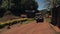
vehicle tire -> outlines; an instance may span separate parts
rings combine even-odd
[[[36,20],[36,23],[38,23],[38,20]]]
[[[38,21],[37,22],[38,24]]]

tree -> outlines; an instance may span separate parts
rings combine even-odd
[[[8,11],[8,10],[12,12],[14,15],[18,16],[22,13],[25,13],[25,10],[37,10],[38,6],[37,2],[34,0],[2,0],[2,4],[1,4],[0,8],[6,10],[4,11]]]
[[[6,11],[5,12],[6,2],[4,0],[0,0],[0,17],[4,17],[3,16]]]
[[[27,10],[36,10],[38,7],[37,2],[32,0],[28,0],[30,1],[26,1],[23,5],[23,7]]]
[[[13,0],[14,5],[12,7],[12,11],[11,12],[15,14],[20,15],[21,13],[25,13],[25,10],[37,10],[38,6],[37,2],[34,0]]]
[[[44,2],[46,6],[46,8],[53,8],[58,6],[59,4],[60,6],[60,0],[45,0]]]
[[[60,15],[59,17],[60,13],[60,0],[53,0],[53,3],[50,4],[53,6],[52,11],[52,24],[59,27],[60,29]]]

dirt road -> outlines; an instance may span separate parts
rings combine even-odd
[[[34,21],[30,22],[32,23],[21,25],[23,26],[17,27],[17,26],[10,29],[9,30],[2,33],[0,33],[1,34],[55,34],[55,31],[50,27],[52,26],[48,25],[50,24],[45,21],[42,23],[37,23]]]

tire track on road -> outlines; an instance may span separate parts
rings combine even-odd
[[[43,22],[45,23],[42,23],[38,26],[41,26],[37,28],[32,34],[55,34],[55,31],[52,29],[50,27],[47,22]]]
[[[33,27],[26,30],[25,32],[21,33],[22,34],[32,34],[34,30],[35,31],[38,27],[41,27],[39,25],[41,24],[38,24]],[[19,32],[19,34],[20,34],[20,33]]]
[[[37,23],[34,22],[34,23],[23,29],[16,33],[17,34],[23,34],[24,31],[25,33],[25,31],[30,29],[36,27]]]

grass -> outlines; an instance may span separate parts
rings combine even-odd
[[[11,23],[15,21],[27,20],[26,19],[28,18],[18,18],[20,19],[15,19],[6,21],[4,22],[0,22],[0,24]]]
[[[22,24],[19,22],[24,22],[29,18],[18,18],[20,19],[15,19],[6,21],[4,22],[0,22],[0,29],[1,29],[8,25],[13,25],[18,23]]]
[[[31,22],[31,21],[35,21],[34,20],[33,18],[28,18],[27,21],[26,21],[22,24],[27,24]]]
[[[46,20],[46,22],[51,22],[51,18],[45,18]]]
[[[21,23],[23,24],[18,23],[11,26],[12,28],[13,26],[18,24],[19,26],[22,25],[30,23],[31,21],[35,21],[31,18],[29,18],[25,21]],[[0,33],[4,33],[3,32],[8,30],[9,29],[4,28],[0,30]]]
[[[0,22],[0,28],[2,24],[3,27],[5,24],[11,25],[10,24],[16,23],[14,22],[19,23],[20,21],[20,24],[24,23],[28,23],[29,21],[33,21],[35,19],[31,18],[18,18],[20,19],[15,19],[6,21],[4,22]]]
[[[56,34],[60,34],[60,32],[56,32]]]

